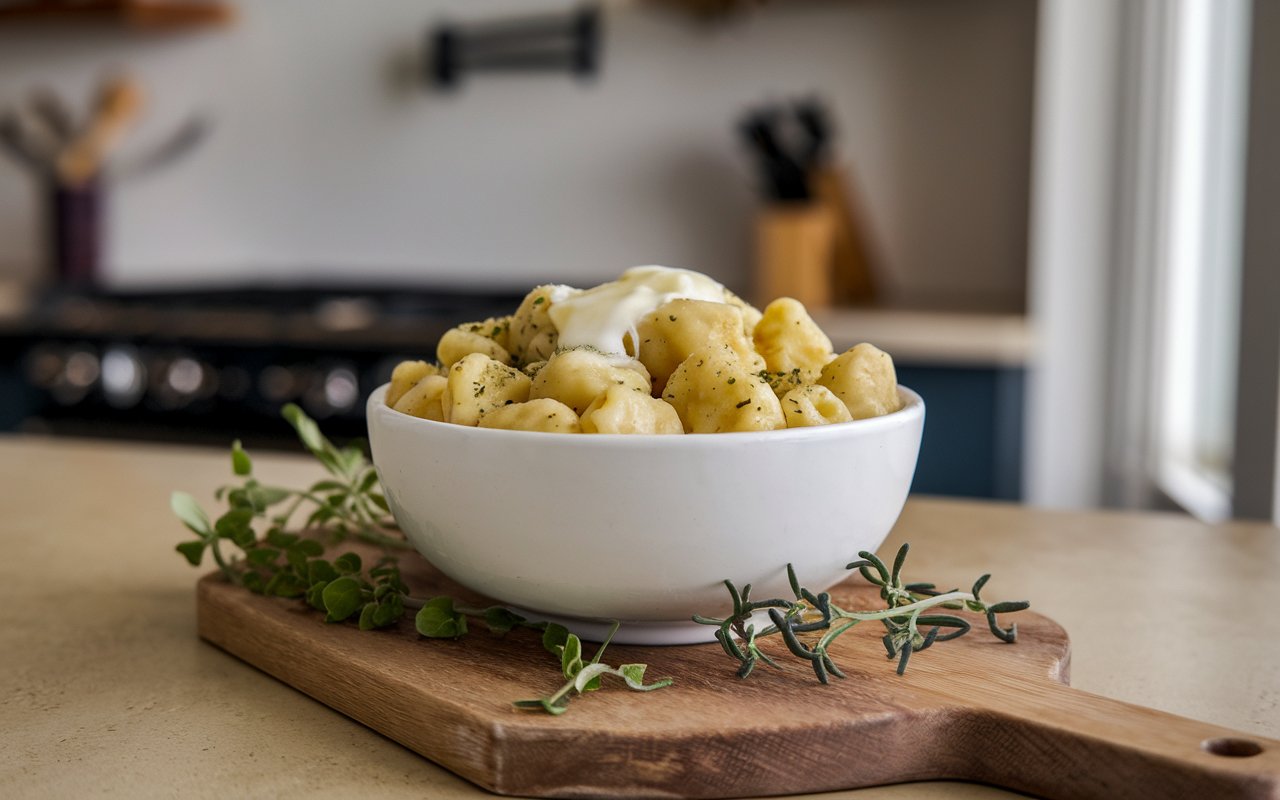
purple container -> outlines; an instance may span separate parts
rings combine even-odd
[[[102,216],[104,209],[104,195],[101,184],[96,179],[73,187],[54,182],[49,187],[48,251],[53,275],[59,285],[89,288],[97,283],[102,253]]]

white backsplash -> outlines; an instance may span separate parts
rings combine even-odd
[[[839,150],[855,167],[872,237],[898,296],[948,296],[1000,306],[1020,306],[1025,288],[1026,216],[1036,4],[1026,0],[871,0],[860,2],[780,2],[748,17],[706,27],[678,15],[633,7],[612,10],[606,17],[602,75],[586,84],[564,76],[476,76],[451,96],[409,81],[426,27],[446,11],[457,21],[564,5],[533,2],[244,0],[234,29],[167,36],[41,25],[0,30],[0,101],[11,102],[36,83],[47,83],[82,101],[101,68],[125,63],[143,80],[150,99],[147,119],[131,139],[134,146],[157,137],[192,110],[215,116],[216,132],[198,153],[166,172],[116,187],[111,199],[108,275],[114,285],[336,278],[523,284],[549,277],[584,283],[612,276],[628,265],[656,262],[701,269],[737,288],[745,284],[751,257],[751,218],[758,204],[749,155],[734,135],[733,122],[752,103],[816,90],[834,107],[842,134]],[[39,259],[38,204],[30,181],[7,160],[0,160],[0,267],[8,273],[32,273]]]

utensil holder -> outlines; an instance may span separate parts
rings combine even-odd
[[[778,297],[792,297],[813,310],[832,306],[832,259],[836,219],[828,206],[820,204],[797,204],[771,207],[761,212],[756,221],[756,240],[757,256],[755,290],[757,303],[763,305]]]
[[[48,207],[47,238],[49,269],[48,273],[58,285],[82,288],[91,287],[97,283],[102,255],[102,217],[104,210],[105,191],[101,182],[96,179],[71,187],[55,180],[46,185]]]
[[[832,270],[831,281],[834,300],[841,305],[872,305],[877,298],[871,255],[864,229],[861,223],[862,216],[855,204],[851,178],[847,171],[832,165],[823,165],[810,172],[809,181],[816,202],[827,207],[833,216]]]

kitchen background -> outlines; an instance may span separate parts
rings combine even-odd
[[[1110,492],[1114,469],[1155,448],[1143,435],[1135,447],[1115,454],[1113,346],[1136,338],[1116,329],[1118,275],[1139,274],[1131,242],[1115,228],[1154,206],[1122,190],[1178,171],[1163,160],[1131,182],[1128,167],[1159,149],[1132,133],[1138,122],[1186,112],[1178,103],[1140,118],[1129,109],[1163,85],[1177,98],[1217,97],[1225,194],[1239,195],[1244,134],[1250,30],[1263,30],[1247,2],[1227,2],[1206,28],[1217,38],[1200,65],[1212,92],[1138,57],[1171,38],[1177,59],[1198,51],[1191,38],[1207,4],[1043,0],[794,0],[773,3],[621,2],[603,4],[596,74],[476,72],[447,90],[430,79],[431,31],[536,14],[568,15],[580,7],[558,2],[385,0],[378,3],[245,0],[219,8],[212,24],[152,25],[172,3],[80,3],[0,2],[0,107],[19,109],[36,87],[49,87],[82,113],[104,76],[125,68],[145,93],[142,113],[114,150],[119,178],[103,182],[101,260],[94,289],[49,287],[49,201],[45,185],[11,158],[0,158],[0,275],[5,282],[0,421],[8,430],[214,442],[240,434],[251,444],[272,445],[278,403],[299,398],[340,433],[360,431],[360,398],[399,355],[422,355],[443,326],[507,306],[530,284],[552,280],[591,285],[639,263],[696,268],[749,295],[761,254],[757,237],[765,207],[756,156],[737,128],[747,110],[763,105],[817,97],[832,116],[834,161],[845,170],[855,229],[875,282],[874,304],[820,314],[839,347],[870,339],[896,356],[902,382],[923,391],[931,416],[915,490],[1069,505],[1177,505],[1211,516],[1230,512],[1229,442],[1211,458],[1228,481],[1209,505],[1181,502],[1150,479],[1145,456],[1128,469],[1135,491]],[[1217,325],[1222,392],[1197,401],[1191,415],[1216,408],[1210,440],[1232,438],[1240,268],[1226,270],[1206,325]],[[187,153],[143,175],[125,168],[194,117],[207,126]],[[708,19],[697,11],[722,4],[733,12]]]
[[[128,65],[148,93],[147,113],[120,150],[158,139],[193,112],[208,113],[215,126],[203,147],[165,172],[114,187],[106,273],[111,286],[282,280],[394,281],[519,286],[550,277],[586,284],[638,263],[686,264],[743,289],[749,276],[754,174],[733,125],[750,104],[816,92],[832,106],[840,132],[839,151],[856,169],[869,229],[891,270],[893,292],[932,301],[957,295],[982,308],[1023,309],[1035,6],[1023,0],[779,3],[719,22],[701,23],[687,14],[634,5],[606,13],[598,77],[476,75],[451,94],[431,89],[416,70],[432,23],[496,18],[568,5],[520,2],[339,1],[317,6],[300,1],[239,3],[236,22],[226,30],[161,34],[29,23],[0,30],[0,97],[15,99],[40,82],[84,103],[104,67]],[[11,273],[31,274],[41,258],[35,187],[6,160],[0,182],[0,263]]]

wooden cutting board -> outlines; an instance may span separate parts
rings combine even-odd
[[[674,686],[643,695],[615,686],[575,699],[563,717],[514,710],[511,701],[548,695],[562,684],[558,665],[528,629],[497,637],[478,625],[462,640],[423,640],[407,618],[398,628],[366,633],[349,624],[331,625],[301,602],[258,596],[228,584],[215,573],[198,583],[199,636],[467,779],[495,793],[540,797],[740,797],[803,793],[930,779],[971,780],[1055,798],[1280,798],[1280,741],[1250,737],[1223,728],[1069,689],[1070,644],[1063,628],[1032,611],[1018,614],[1019,642],[1005,645],[981,630],[915,655],[905,676],[897,676],[879,641],[883,628],[867,623],[846,634],[832,653],[849,678],[820,686],[807,666],[791,660],[780,642],[772,643],[787,660],[785,672],[759,667],[746,681],[735,678],[735,665],[717,645],[650,648],[616,645],[607,650],[608,663],[648,662],[647,678],[674,677]],[[402,557],[403,574],[416,596],[445,594],[479,602],[482,598],[454,584],[417,556]],[[848,608],[881,607],[874,589],[851,581],[831,591],[838,605]]]

